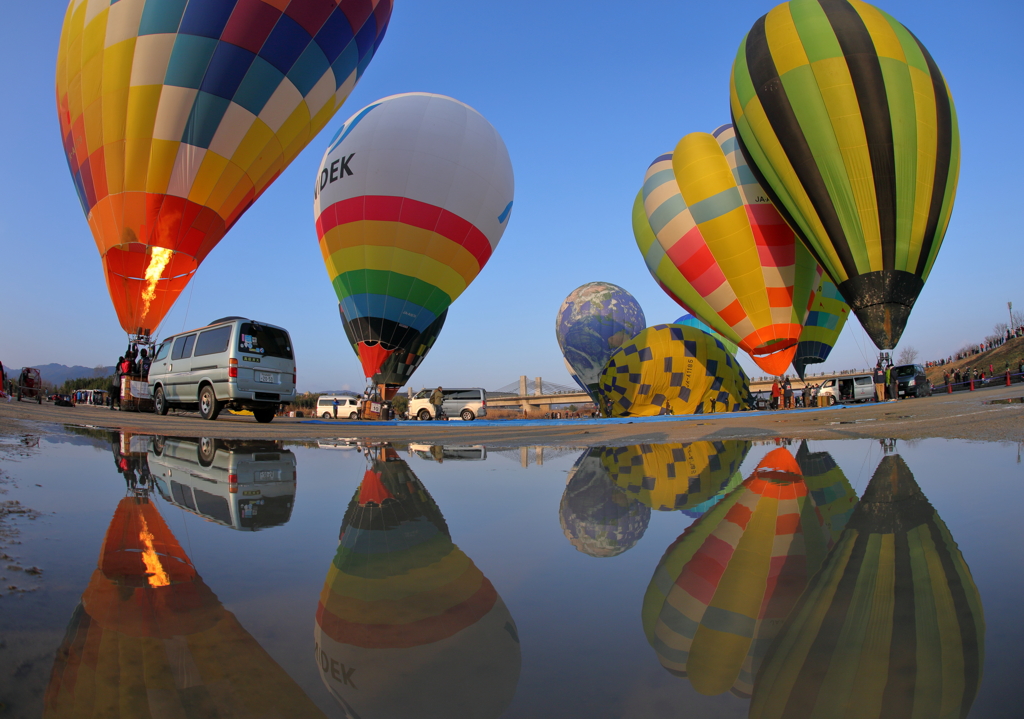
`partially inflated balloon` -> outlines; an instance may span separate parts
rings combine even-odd
[[[341,306],[347,333],[356,350],[366,377],[376,377],[391,354],[413,352],[440,322],[451,303],[461,295],[491,257],[508,223],[513,201],[513,169],[504,143],[494,127],[474,109],[452,98],[424,93],[411,93],[380,99],[349,118],[333,137],[317,172],[314,206],[317,233],[326,268]]]
[[[680,140],[673,152],[656,158],[647,171],[642,192],[643,204],[650,227],[668,258],[685,280],[712,310],[707,314],[693,306],[703,320],[748,352],[762,370],[780,376],[791,363],[816,277],[817,266],[762,190],[739,150],[732,125],[724,125],[711,133],[691,133]]]
[[[385,384],[393,386],[404,386],[422,362],[438,337],[447,317],[447,309],[442,314],[422,331],[408,335],[402,345],[388,355],[372,376],[375,385]],[[339,303],[339,311],[344,331],[355,354],[360,357],[360,345],[367,342],[366,324],[347,321],[344,306]]]
[[[103,261],[108,289],[121,326],[129,332],[154,331],[200,264],[227,231],[332,117],[356,84],[384,36],[393,6],[389,0],[71,0],[65,16],[57,57],[56,92],[61,134],[74,184]]]
[[[581,286],[568,295],[561,305],[556,320],[556,338],[565,359],[575,371],[579,381],[586,387],[591,397],[595,397],[602,372],[611,356],[622,346],[646,328],[646,319],[640,305],[630,293],[614,284],[601,282],[591,282]]]
[[[695,328],[677,325],[657,325],[645,330],[628,342],[610,358],[601,375],[598,391],[601,410],[615,417],[678,414],[697,414],[748,410],[750,402],[749,380],[738,363],[717,339]]]
[[[806,365],[824,362],[834,346],[850,314],[850,309],[839,292],[835,284],[823,274],[811,298],[807,314],[793,361],[793,365],[800,377],[804,377]]]
[[[912,308],[933,265],[949,221],[959,172],[960,150],[958,123],[950,92],[937,65],[920,41],[893,17],[865,2],[842,0],[797,0],[779,5],[756,22],[739,48],[731,75],[731,114],[744,149],[779,209],[825,267],[879,349],[891,349],[898,342]]]
[[[705,323],[691,313],[689,313],[677,319],[674,324],[690,326],[701,330],[721,341],[728,351],[735,356],[738,350],[738,346],[711,328]]]

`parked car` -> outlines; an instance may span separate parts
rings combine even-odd
[[[870,401],[876,397],[874,387],[872,374],[858,374],[842,376],[826,380],[819,386],[818,396],[827,398],[828,404],[833,405],[841,403],[863,402]]]
[[[334,418],[334,399],[338,400],[337,417],[340,418],[357,419],[359,415],[359,398],[351,395],[322,395],[318,398],[315,415],[325,419],[330,418]]]
[[[919,397],[932,396],[932,386],[926,375],[925,368],[918,364],[907,364],[893,367],[892,371],[896,376],[898,384],[898,393],[900,397]]]
[[[277,411],[295,399],[296,368],[290,336],[285,329],[242,317],[224,317],[202,328],[173,335],[164,340],[155,351],[148,379],[156,413],[163,415],[172,407],[198,410],[204,419],[215,420],[222,409],[250,410],[259,423],[271,422]]]
[[[477,417],[486,417],[486,391],[482,388],[442,388],[444,400],[442,406],[445,413],[449,418],[459,417],[466,421],[471,421]],[[409,404],[408,415],[423,421],[434,419],[434,409],[429,400],[434,389],[423,389],[412,398]]]

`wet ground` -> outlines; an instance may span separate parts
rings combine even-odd
[[[1020,443],[938,439],[735,439],[636,443],[558,434],[559,442],[446,442],[371,441],[350,439],[351,426],[313,426],[322,436],[310,440],[213,439],[47,424],[37,419],[0,426],[0,716],[485,717],[1019,717],[1022,704],[1024,541],[1018,498],[1024,478]],[[776,416],[780,423],[866,419],[861,408]],[[986,420],[985,411],[1020,412],[1020,405],[986,405],[962,404],[961,424]],[[241,425],[176,418],[203,427]],[[897,405],[912,406],[924,415],[929,399]]]

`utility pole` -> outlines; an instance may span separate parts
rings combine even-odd
[[[1012,300],[1007,302],[1010,321],[1009,326],[1012,333],[1014,328],[1013,325],[1012,304]]]

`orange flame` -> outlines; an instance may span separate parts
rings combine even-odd
[[[148,283],[146,288],[142,294],[144,305],[142,316],[144,316],[148,313],[151,303],[155,297],[156,285],[166,267],[170,261],[173,251],[167,248],[153,247],[151,250],[151,260],[145,272],[145,279]]]
[[[150,586],[155,588],[170,585],[170,580],[162,565],[154,547],[154,535],[149,531],[148,526],[144,518],[140,517],[142,524],[142,529],[139,536],[145,548],[142,554],[142,560],[146,567],[147,579]]]

